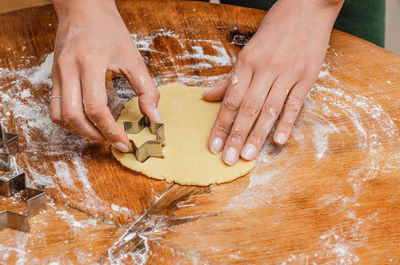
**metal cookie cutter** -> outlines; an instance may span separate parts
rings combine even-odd
[[[43,191],[26,187],[25,182],[25,173],[20,173],[10,177],[2,176],[0,172],[0,195],[8,197],[16,193],[23,191],[22,197],[26,203],[26,214],[20,214],[8,210],[0,212],[0,231],[9,228],[25,232],[29,232],[29,217],[35,216],[37,214],[42,210],[46,209],[45,195]],[[0,170],[6,172],[10,170],[10,156],[16,154],[18,151],[18,136],[13,133],[4,132],[0,123]]]
[[[10,133],[3,131],[2,126],[0,123],[0,170],[2,171],[6,171],[10,170],[10,156],[17,153],[18,151],[18,135],[13,133]]]
[[[150,140],[145,142],[139,147],[130,139],[131,146],[128,152],[133,153],[138,161],[143,162],[150,157],[159,157],[164,158],[162,151],[163,144],[165,140],[164,125],[163,123],[155,123],[151,122],[149,118],[145,115],[136,121],[124,121],[124,129],[127,134],[136,134],[143,130],[144,128],[148,127],[151,133],[155,135],[157,140]]]
[[[23,199],[26,203],[26,214],[21,214],[14,212],[8,210],[0,212],[0,231],[9,228],[25,232],[29,232],[29,218],[35,216],[41,211],[46,209],[45,195],[43,191],[31,188],[25,187],[25,173],[22,173],[8,180],[4,180],[0,179],[0,195],[6,196],[10,196],[18,192],[23,191]]]

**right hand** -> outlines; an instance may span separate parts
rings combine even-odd
[[[73,133],[95,141],[108,142],[124,153],[128,150],[130,144],[125,132],[115,121],[107,105],[107,97],[105,83],[105,76],[107,69],[117,73],[124,74],[138,97],[141,112],[146,115],[153,121],[160,122],[160,117],[157,107],[159,99],[159,93],[148,72],[142,58],[113,1],[109,0],[94,0],[90,1],[70,0],[54,0],[54,5],[58,16],[59,22],[56,39],[52,80],[53,84],[50,106],[50,116],[52,121]]]

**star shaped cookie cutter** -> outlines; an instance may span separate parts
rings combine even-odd
[[[45,195],[43,191],[26,187],[25,182],[25,173],[21,173],[2,176],[0,172],[0,195],[8,197],[14,194],[22,191],[22,197],[26,204],[26,214],[22,214],[7,210],[0,212],[0,231],[9,228],[25,232],[29,232],[29,218],[35,216],[42,210],[46,209]],[[2,149],[0,153],[0,171],[7,172],[10,170],[10,156],[16,154],[18,151],[18,136],[13,133],[4,132],[0,123],[0,148]]]
[[[148,140],[138,147],[132,140],[128,140],[131,142],[131,146],[128,152],[133,153],[138,161],[143,162],[150,157],[155,157],[164,158],[163,154],[162,149],[165,139],[164,124],[160,123],[151,122],[149,118],[144,114],[139,120],[135,121],[123,121],[124,129],[127,134],[137,134],[145,128],[149,128],[150,132],[155,135],[157,140]]]
[[[2,126],[0,123],[0,170],[3,171],[9,171],[10,169],[10,156],[17,153],[19,151],[18,148],[18,135],[13,133],[10,133],[3,131]]]

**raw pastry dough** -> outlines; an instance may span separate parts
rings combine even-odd
[[[249,161],[239,160],[234,166],[227,166],[221,159],[221,154],[215,155],[210,152],[208,148],[208,141],[210,133],[221,103],[211,103],[203,100],[201,94],[207,88],[195,87],[190,87],[180,84],[169,84],[159,88],[161,95],[159,106],[162,121],[165,125],[166,144],[163,149],[164,158],[157,158],[151,157],[142,163],[137,161],[134,155],[121,153],[112,147],[112,154],[126,167],[150,177],[158,179],[164,179],[169,182],[174,182],[185,185],[195,185],[206,186],[213,183],[219,183],[228,182],[247,174],[254,168],[256,161]],[[126,103],[117,121],[121,127],[124,120],[138,120],[141,116],[138,105],[138,100],[135,98]]]

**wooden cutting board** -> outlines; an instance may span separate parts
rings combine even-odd
[[[43,264],[55,261],[62,263],[89,264],[98,261],[103,264],[115,263],[130,264],[232,264],[400,264],[400,230],[400,58],[370,43],[338,31],[333,31],[327,56],[317,84],[310,93],[287,145],[280,148],[267,141],[254,172],[231,183],[206,187],[181,186],[147,178],[123,168],[111,155],[109,147],[86,142],[51,124],[48,114],[51,62],[57,22],[52,5],[0,15],[0,118],[3,125],[21,136],[21,150],[16,160],[19,166],[28,173],[30,185],[37,187],[45,186],[50,205],[48,211],[33,218],[30,234],[7,230],[0,232],[0,263],[16,263]],[[239,51],[256,30],[264,15],[264,11],[208,3],[134,0],[117,2],[118,7],[157,85],[180,82],[190,85],[212,86],[224,74],[229,72]],[[122,103],[133,94],[123,77],[115,76],[107,80],[109,87],[115,87]],[[1,198],[0,210],[21,207],[11,199]],[[81,210],[76,211],[62,205]]]

